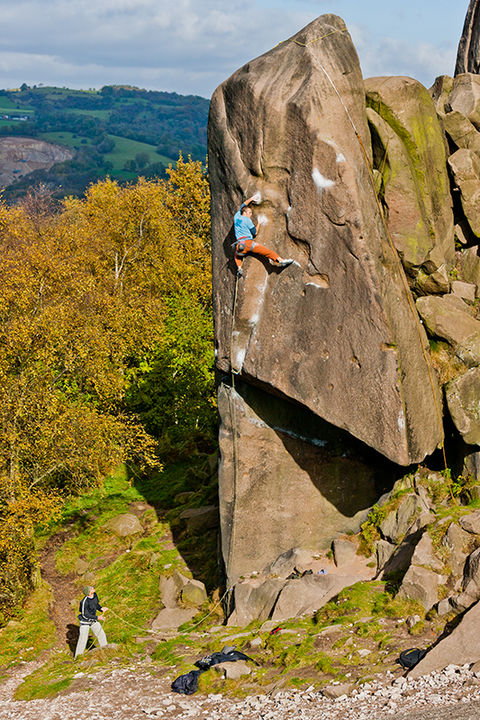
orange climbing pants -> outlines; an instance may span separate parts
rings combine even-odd
[[[243,260],[247,253],[251,253],[263,256],[277,263],[281,258],[277,253],[262,245],[256,242],[251,238],[240,238],[235,245],[235,252],[234,257],[237,267],[240,268]]]

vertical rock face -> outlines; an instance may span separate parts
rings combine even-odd
[[[456,62],[455,75],[467,72],[475,73],[479,73],[480,69],[480,4],[479,0],[470,0],[462,34],[459,45]]]
[[[375,166],[380,174],[381,182],[380,194],[385,204],[389,231],[407,272],[414,277],[421,266],[428,274],[441,268],[448,269],[453,265],[455,255],[454,244],[452,203],[447,167],[446,143],[433,101],[426,88],[414,79],[405,77],[379,77],[366,80],[368,116],[372,129]]]
[[[349,451],[347,435],[328,425],[300,406],[293,405],[251,386],[237,382],[236,389],[221,384],[219,395],[219,410],[222,420],[220,435],[221,464],[219,470],[222,549],[228,571],[229,585],[241,576],[261,571],[281,554],[295,546],[315,551],[328,549],[333,537],[341,533],[358,531],[370,507],[378,498],[372,466],[362,459],[360,443]]]
[[[244,66],[218,88],[212,99],[209,127],[209,163],[211,180],[215,318],[218,369],[228,372],[232,367],[249,381],[293,399],[337,427],[343,428],[396,463],[407,465],[430,454],[443,437],[437,384],[425,348],[426,338],[415,311],[397,253],[387,237],[369,171],[370,149],[363,85],[357,55],[341,19],[326,14],[271,51]],[[232,239],[232,216],[242,199],[260,190],[263,201],[257,210],[266,218],[258,240],[293,259],[298,263],[280,272],[252,257],[245,261],[245,277],[239,281],[234,313],[235,277],[228,264]]]

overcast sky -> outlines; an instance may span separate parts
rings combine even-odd
[[[438,74],[453,74],[457,48],[469,0],[365,0],[227,0],[14,0],[0,0],[1,19],[0,72],[0,87],[18,87],[23,81],[31,85],[40,83],[79,88],[100,87],[106,84],[131,84],[146,88],[209,96],[218,84],[244,63],[292,35],[322,13],[335,13],[344,18],[358,50],[364,76],[387,74],[411,75],[429,86]]]

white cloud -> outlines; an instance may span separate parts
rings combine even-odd
[[[243,63],[262,53],[312,20],[312,11],[289,9],[274,13],[260,6],[256,0],[234,1],[228,4],[217,0],[177,0],[173,3],[162,0],[52,0],[47,3],[36,0],[20,0],[15,4],[0,0],[3,39],[1,61],[4,78],[10,77],[9,85],[24,81],[31,84],[40,80],[46,84],[57,80],[63,66],[65,73],[65,83],[74,76],[88,78],[86,85],[126,82],[143,85],[146,78],[155,79],[155,88],[209,95],[216,85]],[[39,77],[49,67],[53,75]],[[180,84],[166,87],[172,81]],[[15,63],[21,58],[20,67]]]
[[[66,85],[85,87],[116,83],[123,83],[208,96],[218,84],[240,66],[293,34],[323,11],[340,12],[346,19],[359,53],[364,75],[403,74],[412,75],[427,84],[439,73],[452,73],[455,57],[456,30],[451,45],[436,45],[433,32],[418,43],[410,36],[405,40],[382,36],[375,24],[378,14],[385,3],[370,2],[360,9],[356,0],[287,0],[198,0],[59,0],[0,0],[2,31],[2,48],[0,63],[3,86],[17,86],[23,82]],[[366,11],[376,5],[378,12]],[[390,16],[389,12],[382,18],[385,23]]]
[[[453,75],[457,49],[455,37],[450,44],[436,45],[430,42],[412,43],[406,40],[387,37],[377,38],[358,26],[350,27],[352,37],[360,57],[363,75],[367,77],[389,75],[400,75],[413,77],[429,87],[438,75]]]

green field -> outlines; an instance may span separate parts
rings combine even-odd
[[[102,120],[108,120],[111,110],[92,110],[84,109],[68,108],[64,108],[63,111],[68,114],[84,115],[85,116],[98,118]]]
[[[2,109],[6,109],[9,111],[12,109],[17,109],[18,107],[18,103],[15,103],[11,98],[4,96],[3,95],[0,99],[0,104]]]
[[[18,111],[20,113],[24,115],[31,115],[35,113],[35,110],[31,109],[27,109],[20,106],[20,107],[12,105],[10,106],[3,102],[3,98],[0,107],[0,114],[8,114],[12,112],[12,110]]]
[[[105,155],[105,159],[112,162],[114,172],[122,170],[126,161],[134,158],[137,153],[147,153],[149,156],[149,163],[161,162],[165,165],[171,164],[174,160],[156,152],[155,146],[145,143],[114,135],[108,135],[115,143],[115,148],[109,153]]]
[[[64,145],[69,147],[78,148],[85,145],[91,143],[87,138],[87,143],[81,141],[86,139],[72,133],[64,131],[65,132],[49,132],[40,134],[39,138],[50,142]]]

